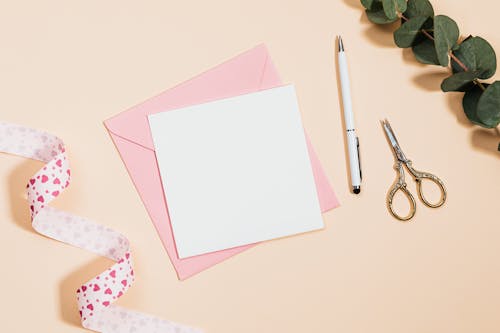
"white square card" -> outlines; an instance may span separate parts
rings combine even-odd
[[[156,114],[148,116],[179,258],[183,258],[319,229],[324,227],[294,87],[286,86]]]

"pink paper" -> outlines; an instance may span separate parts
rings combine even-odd
[[[172,263],[180,279],[185,279],[230,257],[255,245],[254,244],[183,259],[178,258],[168,214],[168,204],[165,199],[155,154],[147,116],[156,113],[207,102],[280,86],[282,82],[264,45],[260,45],[198,76],[160,94],[104,122],[113,140],[166,249]],[[308,147],[321,208],[323,212],[337,207],[339,203],[329,183],[313,147],[308,140]]]

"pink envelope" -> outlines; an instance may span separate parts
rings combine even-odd
[[[154,224],[179,278],[185,279],[226,259],[255,245],[253,244],[179,260],[168,214],[167,204],[165,199],[148,122],[147,115],[243,94],[271,88],[281,85],[281,80],[264,45],[260,45],[206,72],[107,120],[104,123],[119,152],[133,182]],[[338,206],[338,201],[327,179],[323,169],[310,143],[308,142],[309,153],[312,165],[321,208],[323,212],[327,211]]]

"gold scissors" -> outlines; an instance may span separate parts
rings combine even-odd
[[[388,121],[384,120],[382,123],[384,130],[393,150],[395,157],[395,163],[394,168],[399,173],[397,181],[390,189],[387,198],[387,203],[390,213],[397,219],[401,221],[408,221],[415,215],[416,209],[416,203],[414,198],[407,188],[407,185],[405,181],[403,165],[405,165],[407,169],[417,183],[417,191],[420,199],[427,207],[436,208],[440,207],[445,203],[447,194],[444,183],[435,175],[425,172],[418,171],[413,168],[411,160],[407,159],[401,148],[395,135]],[[394,211],[393,206],[393,198],[398,191],[400,191],[408,198],[410,205],[410,210],[407,216],[401,216]],[[434,183],[439,187],[441,194],[440,200],[436,203],[429,202],[424,196],[422,190],[422,183],[425,179]]]

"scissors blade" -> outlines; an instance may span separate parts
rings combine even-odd
[[[400,146],[392,128],[390,124],[387,119],[386,119],[382,121],[383,128],[391,144],[391,146],[397,159],[403,162],[407,160]]]

